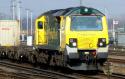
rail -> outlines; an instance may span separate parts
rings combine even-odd
[[[10,63],[11,62],[0,61],[0,65],[4,67],[11,68],[19,71],[21,72],[14,72],[19,75],[16,76],[29,77],[29,75],[33,77],[36,76],[34,77],[38,77],[43,78],[44,77],[48,79],[62,79],[60,78],[65,79],[78,79],[76,77],[68,75],[61,73],[48,70],[41,69],[30,67],[31,68],[27,67],[26,67],[14,64]]]
[[[125,79],[125,75],[118,74],[114,73],[111,75],[106,75],[102,72],[97,72],[99,73],[93,72],[89,72],[88,74],[84,74],[87,72],[81,73],[74,71],[70,74],[62,73],[57,71],[47,70],[42,69],[38,68],[30,67],[26,67],[19,64],[9,63],[11,62],[6,61],[2,60],[4,61],[0,61],[0,66],[9,68],[14,69],[19,71],[21,72],[14,72],[13,76],[17,76],[18,78],[25,79],[34,79],[34,77],[46,79]],[[97,73],[93,75],[89,73]]]

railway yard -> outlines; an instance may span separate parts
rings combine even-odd
[[[79,5],[75,5],[69,6],[69,4],[63,4],[63,2],[70,3],[64,0],[60,0],[55,2],[55,8],[49,8],[48,3],[40,0],[33,2],[32,0],[31,3],[33,5],[26,5],[28,6],[32,6],[33,11],[27,8],[25,8],[22,0],[10,0],[10,12],[6,12],[7,16],[0,12],[0,79],[125,79],[125,28],[124,19],[116,17],[112,17],[118,12],[113,11],[109,12],[108,8],[112,10],[121,10],[116,8],[114,9],[108,6],[106,9],[103,5],[104,9],[99,6],[98,7],[90,6],[83,6],[82,4],[83,0],[79,0]],[[48,2],[52,4],[56,0],[53,0]],[[29,4],[29,0],[23,2],[25,3],[27,2]],[[66,6],[64,7],[58,3],[60,3]],[[113,7],[117,6],[112,3]],[[2,2],[4,5],[8,4],[7,2],[6,4]],[[1,6],[2,9],[0,11],[5,7]],[[26,11],[26,13],[22,11]],[[36,12],[36,14],[32,12]],[[61,6],[63,7],[56,7]],[[40,11],[36,10],[39,9]],[[96,0],[93,1],[96,2]]]
[[[105,65],[104,68],[104,74],[103,72],[99,70],[98,73],[95,71],[92,72],[92,71],[88,72],[90,71],[85,72],[87,71],[75,71],[64,68],[53,67],[42,65],[35,65],[34,67],[34,65],[27,62],[26,63],[18,62],[13,60],[3,59],[0,60],[0,79],[125,79],[125,63],[124,65],[125,61],[123,60],[125,60],[123,52],[125,52],[124,48],[118,49],[111,48],[110,50],[109,48],[109,56],[108,60]],[[91,72],[91,74],[89,73]]]

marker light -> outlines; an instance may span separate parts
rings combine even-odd
[[[98,47],[106,47],[106,39],[104,38],[99,38],[98,41]]]
[[[77,47],[77,39],[75,38],[70,38],[69,41],[69,46],[72,47]]]

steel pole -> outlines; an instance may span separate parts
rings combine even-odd
[[[82,6],[82,0],[80,0],[80,6]]]
[[[14,21],[15,19],[15,0],[12,0],[12,17]]]
[[[28,19],[29,15],[28,14],[29,14],[29,10],[27,9],[27,37],[28,35],[28,27],[29,25],[28,22],[29,24]]]
[[[113,22],[112,33],[114,40],[114,46],[115,44],[115,27],[114,22],[115,22],[113,18]]]
[[[32,33],[32,29],[33,28],[32,25],[33,25],[32,20],[32,10],[31,13],[31,37],[33,32]]]

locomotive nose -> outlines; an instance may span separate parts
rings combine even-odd
[[[78,41],[78,49],[96,49],[97,47],[97,43],[96,40],[98,40],[93,37],[91,38],[87,38],[81,37],[83,38],[79,38]]]

